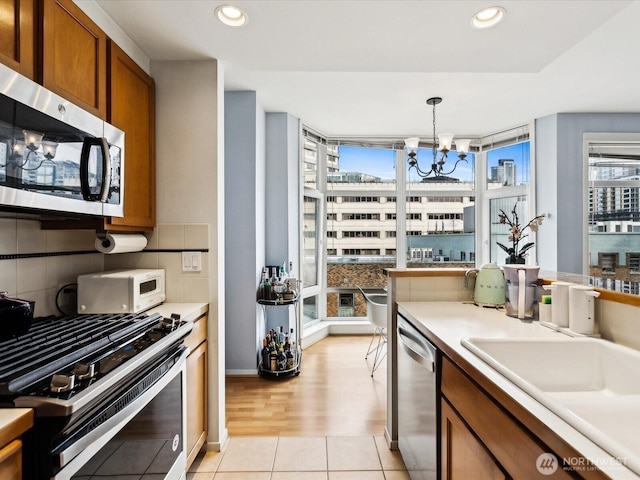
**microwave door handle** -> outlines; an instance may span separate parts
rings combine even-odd
[[[106,138],[103,137],[99,139],[101,144],[102,157],[103,169],[103,175],[101,189],[99,196],[99,200],[104,204],[107,200],[109,195],[109,191],[111,184],[111,165],[109,151],[109,145]]]
[[[83,141],[80,164],[80,181],[83,198],[88,201],[96,201],[105,202],[108,196],[111,179],[111,171],[109,157],[109,146],[107,140],[103,138],[86,137]],[[92,146],[100,146],[102,154],[102,163],[103,171],[101,189],[99,194],[92,194],[90,189],[89,180],[89,159]]]

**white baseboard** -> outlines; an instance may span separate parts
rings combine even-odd
[[[365,320],[345,320],[343,321],[321,321],[314,325],[304,329],[304,337],[301,344],[303,350],[323,339],[331,335],[372,335],[375,327],[369,322]],[[257,376],[258,372],[257,367],[255,370],[249,369],[241,369],[225,370],[225,375],[232,376]]]
[[[322,321],[310,327],[304,329],[304,336],[302,340],[302,349],[306,348],[328,336],[333,335],[372,335],[374,331],[374,327],[369,321],[350,320],[346,321]]]

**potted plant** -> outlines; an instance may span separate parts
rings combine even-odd
[[[528,229],[536,233],[546,214],[538,215],[531,220],[523,227],[521,227],[518,215],[516,210],[517,201],[511,212],[511,218],[501,209],[499,215],[499,223],[509,225],[509,235],[508,239],[511,243],[511,246],[507,246],[499,242],[496,242],[498,246],[504,250],[508,255],[506,262],[508,264],[525,264],[525,253],[534,246],[535,242],[527,242],[521,245],[520,242],[529,235],[524,232]]]

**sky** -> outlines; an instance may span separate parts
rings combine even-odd
[[[360,172],[378,176],[385,180],[395,180],[395,150],[345,146],[339,146],[340,170],[344,172]],[[514,159],[519,166],[517,170],[519,174],[528,170],[528,168],[523,168],[523,158],[528,166],[529,156],[529,144],[525,142],[520,144],[512,145],[489,151],[488,155],[489,165],[496,165],[499,159]],[[468,163],[460,162],[451,176],[464,181],[473,181],[473,168],[474,154],[468,154]],[[432,149],[419,149],[417,158],[422,170],[428,169],[433,160]],[[452,167],[457,159],[457,154],[454,150],[448,153],[447,165]],[[412,172],[412,181],[418,181],[419,177]]]

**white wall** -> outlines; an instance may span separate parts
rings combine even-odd
[[[152,62],[151,69],[156,85],[157,220],[159,225],[176,225],[205,224],[209,226],[208,251],[208,301],[210,305],[208,334],[209,356],[209,447],[217,450],[226,439],[224,362],[225,352],[225,291],[224,274],[225,270],[224,211],[224,120],[223,70],[216,60],[179,62]]]

